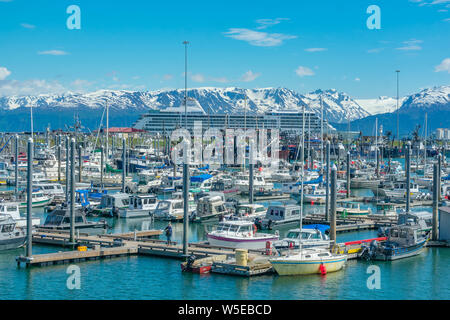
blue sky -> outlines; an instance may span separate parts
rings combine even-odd
[[[285,87],[304,93],[318,89],[335,88],[357,98],[371,98],[396,95],[396,69],[400,69],[401,95],[412,94],[426,87],[450,84],[450,0],[378,0],[258,1],[162,1],[40,0],[0,0],[0,95],[16,95],[72,91],[92,91],[100,89],[153,90],[184,87],[184,48],[181,41],[189,40],[188,87]],[[69,30],[65,24],[70,15],[65,12],[69,5],[78,5],[81,10],[81,30]],[[381,11],[381,29],[368,30],[366,22],[370,15],[366,11],[370,5],[378,5]]]

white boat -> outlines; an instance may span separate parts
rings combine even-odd
[[[254,191],[257,191],[264,192],[273,190],[274,186],[273,183],[266,182],[263,176],[258,174],[255,174],[253,183]],[[249,192],[249,175],[241,174],[236,176],[236,178],[234,182],[240,193],[248,194]]]
[[[183,220],[184,216],[184,201],[181,199],[170,199],[168,200],[160,201],[154,212],[155,219],[170,221],[179,221]],[[188,205],[188,216],[191,216],[196,207],[190,203]]]
[[[275,271],[280,275],[299,275],[320,274],[338,271],[342,269],[347,260],[347,255],[335,254],[330,253],[327,249],[321,248],[312,248],[308,249],[301,249],[300,252],[276,258],[270,259],[270,261]]]
[[[229,213],[224,204],[223,198],[219,196],[207,196],[199,199],[197,203],[197,207],[190,217],[191,221],[197,222],[214,219],[218,219],[220,216],[224,216]]]
[[[40,191],[36,191],[32,193],[32,206],[33,208],[38,207],[44,207],[48,205],[53,199],[53,198],[54,197],[45,195]],[[20,208],[23,209],[23,208],[27,208],[27,193],[23,191],[19,198],[21,202],[20,204]]]
[[[318,229],[308,228],[304,226],[302,227],[301,232],[299,228],[289,230],[285,238],[278,241],[274,242],[273,246],[278,250],[291,249],[300,249],[300,241],[303,248],[316,248],[318,247],[329,248],[331,241],[327,235]]]
[[[259,204],[242,204],[237,206],[237,208],[234,213],[224,217],[227,220],[238,220],[255,221],[255,219],[259,218],[261,219],[265,217],[267,210],[263,205]]]
[[[135,195],[129,198],[130,203],[128,208],[120,208],[118,214],[118,218],[128,218],[149,217],[153,214],[158,204],[158,201],[155,195]]]
[[[45,195],[50,196],[56,198],[64,198],[65,196],[65,192],[61,184],[57,183],[40,183],[36,184],[33,184],[33,187],[38,189]]]
[[[15,202],[0,202],[0,214],[3,214],[11,216],[12,220],[13,218],[16,223],[16,227],[26,227],[27,223],[27,218],[21,216],[19,208],[20,204],[21,203]],[[32,217],[32,226],[35,226],[40,224],[40,218],[34,217]]]
[[[17,228],[16,224],[12,217],[8,215],[0,214],[0,251],[20,248],[25,244],[26,240],[26,234],[24,230]]]
[[[279,239],[279,235],[260,233],[256,233],[256,228],[252,222],[248,221],[226,221],[219,223],[216,229],[206,234],[210,245],[220,247],[239,249],[252,249],[257,250],[265,248],[268,241],[275,241]]]

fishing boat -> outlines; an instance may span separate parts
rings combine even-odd
[[[153,215],[155,219],[163,220],[168,221],[182,221],[184,217],[184,201],[181,199],[167,199],[169,200],[160,201],[157,206],[155,210]],[[188,205],[188,216],[191,216],[194,210],[195,210],[195,206],[190,203]]]
[[[0,214],[7,215],[11,216],[16,223],[16,226],[20,228],[25,227],[26,227],[27,223],[27,218],[21,216],[19,208],[20,207],[20,203],[14,202],[0,202]],[[35,226],[40,224],[40,218],[36,217],[32,217],[32,225]]]
[[[289,230],[285,238],[282,239],[273,243],[273,245],[277,250],[296,249],[300,249],[300,241],[303,248],[315,248],[320,247],[329,248],[331,241],[325,233],[326,230],[330,230],[328,225],[306,225],[301,228],[303,229],[298,228]]]
[[[300,252],[292,254],[290,253],[284,256],[275,258],[269,260],[276,272],[280,275],[299,275],[322,274],[341,270],[347,261],[347,255],[341,254],[332,254],[327,249],[321,248],[310,248],[308,249],[301,249]]]
[[[275,241],[279,239],[279,235],[261,233],[257,233],[255,225],[249,221],[225,221],[220,223],[219,223],[215,230],[207,233],[207,238],[211,246],[214,246],[237,249],[252,249],[256,250],[265,248],[268,241]]]
[[[301,211],[301,207],[297,205],[289,204],[283,205],[273,205],[268,207],[265,218],[261,219],[257,218],[255,221],[255,225],[261,230],[266,229],[270,230],[275,227],[291,224],[297,223],[300,219]]]
[[[91,213],[94,215],[113,216],[118,215],[118,210],[128,208],[130,204],[130,195],[124,193],[120,193],[108,194],[103,194],[99,205],[92,209]]]
[[[224,204],[223,199],[219,196],[206,196],[198,199],[196,210],[193,211],[189,219],[194,222],[199,222],[208,220],[219,219],[219,217],[222,217],[229,213]]]
[[[239,205],[238,205],[234,213],[230,214],[226,216],[225,217],[226,220],[241,220],[254,221],[258,218],[262,219],[263,218],[264,218],[267,212],[267,210],[263,205],[259,204],[241,204]]]
[[[337,215],[346,216],[366,216],[372,213],[370,208],[364,208],[366,209],[361,208],[361,204],[359,202],[351,201],[342,201],[336,209],[336,213]]]
[[[133,218],[148,217],[153,214],[153,213],[157,207],[158,203],[157,197],[154,195],[134,195],[129,198],[129,207],[120,208],[118,214],[118,218]]]
[[[363,246],[360,256],[367,260],[377,260],[390,261],[415,256],[419,254],[423,251],[425,245],[428,240],[428,234],[417,224],[412,220],[407,224],[395,226],[388,229],[388,238],[386,241],[382,242],[373,241],[370,245]]]
[[[40,207],[44,207],[48,205],[53,199],[53,197],[51,196],[45,195],[40,191],[33,191],[32,194],[32,206],[33,208]],[[24,189],[19,195],[19,199],[23,199],[20,203],[20,209],[27,208],[27,194]]]
[[[70,230],[70,221],[71,223],[70,209],[66,207],[59,207],[49,213],[43,225],[38,225],[39,229],[54,230]],[[87,221],[86,216],[84,212],[81,208],[76,208],[74,213],[75,217],[74,225],[75,229],[79,229],[87,232],[97,230],[104,229],[108,228],[108,224],[105,220],[95,221]]]
[[[17,228],[16,223],[10,215],[0,214],[0,251],[20,248],[25,244],[26,240],[26,234],[24,230]]]
[[[52,197],[61,199],[65,197],[65,192],[61,184],[57,183],[40,183],[36,184],[33,184],[33,188],[34,187],[43,193],[44,195]]]

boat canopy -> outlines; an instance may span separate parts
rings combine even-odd
[[[191,182],[200,182],[200,183],[205,181],[213,177],[212,175],[208,174],[204,174],[200,175],[191,177]]]
[[[303,224],[302,229],[312,229],[316,230],[316,229],[323,233],[324,233],[330,229],[330,227],[329,225],[319,224],[312,224],[310,225],[304,225]]]
[[[318,184],[323,182],[323,175],[320,176],[316,179],[304,182],[303,181],[303,185],[305,185]],[[298,182],[294,185],[298,186],[301,185],[301,182]]]

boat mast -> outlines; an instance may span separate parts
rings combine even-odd
[[[108,163],[109,153],[108,145],[109,131],[109,106],[107,102],[106,107],[106,160],[105,158],[106,164]]]
[[[302,165],[301,180],[301,188],[300,209],[300,243],[299,241],[300,256],[301,258],[302,250],[302,241],[301,237],[302,225],[303,209],[304,189],[304,159],[301,160]],[[302,133],[302,150],[304,150],[304,142],[305,122],[305,105],[303,105],[303,114]]]
[[[323,140],[324,142],[323,124],[323,109],[322,96],[320,96],[321,114],[321,173],[323,176],[323,171],[324,153],[324,145]]]
[[[424,171],[424,175],[425,175],[427,155],[427,113],[425,113],[425,131],[424,148],[424,165],[423,169]]]
[[[375,163],[379,162],[378,161],[378,120],[376,117],[375,128]],[[377,173],[378,175],[378,172]]]

